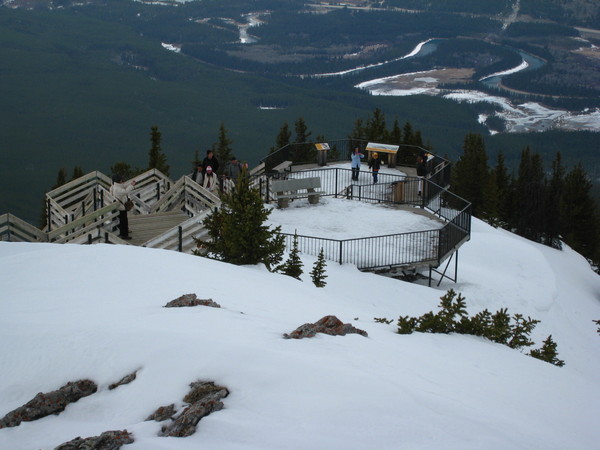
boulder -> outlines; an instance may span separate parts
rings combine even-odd
[[[350,324],[345,324],[335,316],[330,315],[325,317],[314,323],[307,323],[302,325],[292,332],[288,334],[284,334],[284,338],[289,339],[299,339],[307,337],[312,337],[319,333],[337,336],[343,336],[350,333],[359,334],[368,338],[367,332],[356,328]]]
[[[55,450],[119,450],[123,445],[130,444],[134,442],[132,435],[126,430],[120,431],[107,431],[98,436],[86,438],[78,437],[68,442],[62,444],[55,448]]]
[[[88,396],[97,391],[97,386],[92,380],[78,380],[80,381],[70,382],[63,386],[57,390],[46,393],[39,393],[31,400],[24,405],[6,414],[0,421],[0,428],[11,427],[17,426],[24,421],[32,421],[53,414],[57,414],[65,409],[68,404],[78,401],[82,397]]]
[[[108,389],[111,390],[123,385],[128,384],[135,380],[137,375],[137,371],[127,375],[117,382],[109,385]]]
[[[182,307],[203,306],[207,306],[211,307],[220,308],[220,305],[211,299],[198,299],[196,294],[185,294],[167,303],[164,307]]]
[[[184,437],[192,435],[196,430],[197,423],[204,417],[215,411],[221,410],[225,405],[220,401],[229,394],[228,388],[216,385],[212,382],[207,382],[199,381],[191,384],[191,391],[184,397],[184,401],[191,404],[183,410],[181,414],[170,423],[162,427],[160,434],[161,436],[178,437]]]
[[[164,420],[172,419],[176,412],[174,404],[169,404],[171,405],[158,407],[157,410],[146,419],[147,421],[152,420],[159,422],[166,421]]]

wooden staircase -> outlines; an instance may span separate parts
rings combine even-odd
[[[140,215],[129,215],[129,222],[130,236],[133,238],[128,242],[132,245],[140,246],[148,241],[157,237],[169,230],[176,227],[189,219],[188,215],[180,211],[169,211],[157,213]]]

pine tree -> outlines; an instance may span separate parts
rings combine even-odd
[[[539,154],[532,154],[530,148],[526,147],[522,152],[518,176],[516,183],[515,199],[517,207],[516,214],[516,233],[526,238],[537,242],[541,242],[541,237],[543,232],[544,226],[545,182],[542,161]]]
[[[402,131],[399,125],[399,123],[398,119],[395,119],[392,128],[391,132],[389,134],[389,143],[393,145],[398,145],[402,143]]]
[[[206,249],[210,257],[238,265],[264,263],[270,271],[280,263],[285,247],[284,237],[280,233],[281,227],[271,228],[264,224],[271,211],[265,208],[258,190],[251,188],[247,171],[244,168],[233,190],[229,193],[223,194],[221,207],[213,211],[204,221],[210,239],[206,241],[197,239],[196,243]]]
[[[291,137],[291,132],[289,126],[286,121],[282,126],[276,138],[276,142],[274,147],[271,147],[270,153],[277,151],[286,146],[289,145]]]
[[[496,165],[493,170],[494,178],[498,195],[498,209],[497,213],[498,224],[503,227],[508,227],[511,222],[511,215],[513,210],[512,203],[513,194],[512,196],[513,183],[511,178],[508,173],[505,163],[505,158],[502,152],[500,152],[497,157]]]
[[[528,354],[533,357],[550,363],[559,367],[566,365],[564,361],[557,358],[558,354],[557,349],[557,344],[552,340],[552,336],[550,334],[547,339],[544,341],[543,346],[539,349],[534,349]]]
[[[325,287],[326,283],[324,279],[328,277],[325,273],[326,263],[325,261],[323,248],[321,248],[318,258],[314,265],[312,270],[310,273],[312,281],[315,286],[320,288]]]
[[[286,262],[282,265],[280,269],[283,274],[290,276],[299,280],[301,280],[301,276],[303,273],[303,264],[301,260],[299,255],[298,244],[298,237],[296,232],[293,239],[292,249]]]
[[[73,180],[74,180],[83,176],[84,175],[83,170],[81,166],[75,166],[73,170],[72,179]]]
[[[148,169],[156,169],[163,173],[164,175],[169,176],[170,167],[167,163],[167,159],[161,148],[161,140],[162,136],[156,125],[151,127],[151,147],[149,151],[149,158]]]
[[[554,248],[561,249],[560,232],[560,206],[563,189],[565,170],[562,165],[560,152],[558,152],[555,159],[552,164],[552,176],[546,187],[545,202],[545,215],[543,243]]]
[[[227,135],[228,131],[225,127],[222,121],[219,128],[219,133],[218,142],[213,144],[212,149],[219,163],[219,168],[218,172],[221,176],[226,165],[231,159],[232,154],[232,150],[231,146],[233,142]]]
[[[55,183],[51,190],[53,190],[67,183],[67,172],[66,168],[62,167],[64,168],[60,168],[57,174],[57,178]]]
[[[484,192],[489,182],[488,175],[487,155],[485,151],[485,145],[483,139],[480,134],[469,133],[465,138],[463,148],[463,153],[459,159],[453,167],[451,178],[452,192],[459,196],[464,198],[472,203],[472,214],[477,217],[481,217],[485,206]]]
[[[371,141],[384,143],[387,142],[388,137],[388,133],[386,127],[385,117],[383,112],[377,107],[374,111],[373,116],[368,118],[367,123],[365,127],[365,133],[367,140]]]
[[[362,119],[359,118],[355,120],[354,127],[350,135],[349,136],[350,139],[361,140],[365,140],[366,138],[365,131]],[[353,148],[352,145],[351,148]]]
[[[564,178],[563,194],[560,209],[561,224],[560,231],[564,241],[576,251],[589,258],[595,258],[599,249],[598,238],[599,219],[596,205],[590,193],[592,185],[581,164],[577,164]]]
[[[312,132],[308,132],[308,128],[303,118],[299,117],[295,123],[295,130],[296,136],[294,142],[297,143],[307,143],[308,139]]]

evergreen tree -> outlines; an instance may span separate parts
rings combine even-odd
[[[414,145],[414,136],[412,128],[412,125],[408,122],[406,122],[403,128],[403,139],[402,143],[405,144],[410,145]]]
[[[309,136],[313,133],[308,131],[308,128],[303,118],[299,117],[295,123],[295,131],[296,135],[294,143],[307,143]]]
[[[228,131],[225,127],[222,121],[219,128],[219,133],[218,142],[212,145],[212,149],[219,163],[219,168],[218,173],[220,176],[223,172],[226,165],[231,159],[232,154],[232,150],[231,146],[233,142],[227,135]]]
[[[472,214],[477,217],[481,216],[485,208],[485,204],[484,192],[489,183],[488,176],[487,156],[483,139],[480,134],[469,133],[465,138],[463,148],[463,153],[459,159],[453,167],[451,178],[452,192],[468,200],[472,205]]]
[[[264,224],[271,211],[264,207],[259,191],[251,187],[247,170],[244,168],[233,190],[229,193],[223,194],[221,207],[213,211],[204,221],[210,239],[206,241],[196,239],[196,243],[206,249],[210,257],[238,265],[264,263],[270,271],[280,263],[285,247],[284,237],[280,233],[280,226],[273,229]]]
[[[555,159],[552,164],[552,176],[546,188],[545,203],[544,235],[543,240],[544,244],[559,249],[562,247],[559,237],[560,233],[560,206],[563,188],[565,170],[561,162],[561,154],[558,152]]]
[[[83,170],[81,166],[75,166],[73,170],[72,179],[73,180],[74,180],[83,176],[84,174]]]
[[[320,288],[325,287],[326,283],[324,279],[328,277],[325,273],[326,263],[325,261],[323,248],[321,248],[318,258],[314,265],[312,270],[310,273],[312,281],[315,286]]]
[[[161,148],[161,142],[162,136],[156,125],[151,127],[151,147],[149,151],[149,158],[148,169],[156,169],[163,173],[164,175],[169,176],[170,167],[167,163],[167,159]]]
[[[491,171],[484,189],[483,196],[483,205],[481,213],[481,218],[492,226],[497,227],[500,223],[499,217],[500,203],[500,195],[496,178],[496,174],[495,171]]]
[[[498,215],[497,213],[498,224],[503,227],[507,227],[511,221],[512,207],[512,189],[513,187],[512,180],[508,173],[505,163],[505,158],[502,152],[500,152],[497,157],[497,163],[493,170],[494,179],[498,195]]]
[[[280,269],[283,274],[290,276],[299,280],[303,272],[303,264],[301,260],[299,255],[298,244],[298,237],[296,231],[294,235],[292,249],[286,262],[282,265]]]
[[[282,126],[276,138],[276,142],[274,147],[271,147],[270,154],[290,144],[291,134],[287,121]]]
[[[399,125],[399,123],[398,119],[395,119],[392,128],[391,132],[389,134],[389,143],[393,145],[398,145],[402,143],[402,131]]]
[[[361,140],[366,140],[365,127],[364,129],[363,120],[359,118],[354,122],[354,127],[349,137],[350,139]]]
[[[56,182],[52,188],[50,189],[53,190],[67,183],[67,172],[66,168],[62,167],[64,168],[60,168],[57,174],[57,177]]]
[[[129,163],[123,162],[118,162],[111,166],[110,170],[113,175],[117,175],[127,180],[143,172],[140,168],[132,168]]]
[[[516,183],[515,199],[517,207],[516,214],[516,233],[528,239],[540,242],[544,226],[545,181],[541,158],[539,154],[532,154],[530,148],[526,147],[522,152],[518,176]]]
[[[564,182],[562,200],[560,206],[561,225],[560,230],[564,241],[576,251],[587,257],[597,261],[599,219],[596,205],[590,194],[592,183],[588,178],[581,164],[577,164],[565,177]]]
[[[388,133],[386,127],[385,117],[383,112],[377,107],[374,111],[373,116],[368,118],[367,123],[365,127],[365,131],[366,139],[370,141],[385,143],[388,139]]]
[[[558,359],[557,344],[552,340],[552,336],[550,334],[547,339],[544,341],[543,346],[539,349],[534,349],[528,354],[533,357],[550,363],[559,367],[565,366],[565,361]]]

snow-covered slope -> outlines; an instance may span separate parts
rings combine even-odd
[[[328,263],[326,288],[315,288],[307,275],[316,259],[306,256],[304,282],[255,267],[240,267],[168,251],[109,245],[82,246],[41,244],[0,243],[0,417],[42,392],[53,390],[70,381],[89,377],[99,385],[99,392],[68,406],[62,414],[0,430],[0,449],[49,449],[78,436],[93,436],[107,430],[128,429],[136,439],[127,449],[514,449],[593,449],[600,438],[597,420],[600,397],[600,337],[592,320],[600,318],[600,278],[590,270],[583,258],[569,249],[559,251],[543,247],[474,220],[472,240],[459,250],[459,283],[444,281],[438,289],[359,272],[355,267]],[[470,314],[486,308],[494,311],[502,307],[541,320],[533,336],[537,346],[551,333],[566,364],[562,369],[477,337],[459,335],[395,334],[395,321],[401,315],[418,315],[436,308],[440,297],[450,287],[464,294]],[[159,423],[144,421],[157,407],[174,403],[179,407],[191,381],[212,380],[229,388],[224,409],[202,419],[194,436],[183,438],[158,438]],[[369,337],[318,335],[312,339],[284,340],[282,334],[331,314],[368,332]],[[223,308],[162,308],[169,301],[188,292],[218,302]],[[137,380],[110,392],[106,387],[136,369]],[[389,325],[374,322],[376,316],[395,320]]]

